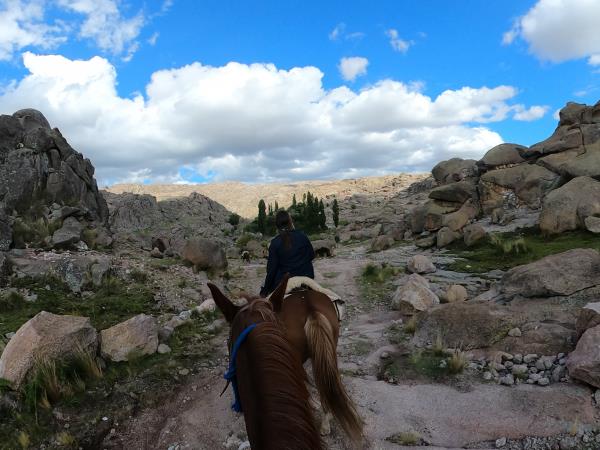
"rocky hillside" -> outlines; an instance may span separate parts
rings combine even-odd
[[[328,181],[311,181],[288,183],[252,184],[234,182],[184,185],[167,185],[153,184],[149,185],[133,184],[119,184],[106,188],[109,193],[122,193],[149,194],[160,200],[186,197],[195,192],[210,198],[245,218],[254,218],[257,213],[257,205],[260,199],[264,199],[267,204],[277,203],[282,206],[289,206],[292,202],[292,197],[295,194],[299,200],[308,190],[320,198],[336,197],[341,200],[355,195],[366,197],[373,201],[386,199],[405,189],[411,184],[422,179],[427,175],[421,174],[402,174],[388,176]]]

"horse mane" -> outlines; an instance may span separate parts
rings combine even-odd
[[[259,323],[247,339],[245,350],[238,355],[238,375],[252,383],[253,399],[242,399],[249,436],[252,433],[262,441],[258,448],[286,449],[295,450],[324,448],[312,414],[306,383],[306,375],[284,334],[280,323],[268,302],[256,300],[248,305],[250,312],[259,312],[265,321]],[[254,400],[254,408],[247,409],[244,402]],[[261,417],[250,417],[254,415]]]

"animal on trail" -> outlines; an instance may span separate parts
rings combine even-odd
[[[213,283],[207,283],[215,302],[231,326],[230,346],[237,347],[235,354],[231,354],[235,380],[245,418],[249,440],[253,449],[289,448],[296,449],[315,449],[322,448],[319,434],[315,427],[306,387],[307,376],[302,365],[307,359],[311,359],[314,379],[325,414],[324,420],[328,423],[328,413],[333,414],[353,443],[363,442],[363,424],[352,401],[343,386],[337,364],[336,350],[339,333],[339,324],[336,310],[328,296],[320,292],[309,290],[294,291],[285,298],[288,276],[286,276],[268,300],[258,297],[247,298],[248,304],[242,307],[234,305]],[[278,405],[280,398],[275,395],[283,388],[293,390],[298,411],[293,413],[289,421],[279,421],[271,419],[280,408],[286,409],[286,404]],[[272,359],[272,365],[285,364],[287,372],[292,369],[293,373],[272,381],[269,377],[275,373],[281,375],[280,367],[276,370],[261,359],[267,356],[272,350],[260,350],[258,346],[273,345],[276,340],[279,356]],[[239,336],[254,324],[255,328],[247,332],[246,341],[236,346]],[[292,439],[292,443],[282,443],[286,436]],[[299,430],[289,433],[288,430],[299,425]],[[269,439],[276,439],[277,445],[269,443]],[[261,408],[256,409],[256,404],[264,402]],[[301,446],[294,446],[301,437]]]

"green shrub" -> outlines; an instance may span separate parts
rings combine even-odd
[[[238,238],[236,242],[236,246],[239,248],[244,248],[248,242],[256,238],[252,234],[248,233],[244,233]]]
[[[0,297],[0,311],[13,311],[23,307],[25,300],[22,294],[14,291],[11,291],[1,296]]]
[[[386,265],[388,264],[376,265],[369,262],[364,268],[362,272],[362,276],[365,282],[370,283],[383,283],[391,277],[396,275],[401,272],[401,269]]]
[[[90,229],[88,228],[84,230],[82,234],[82,238],[83,242],[85,242],[89,249],[94,249],[97,247],[96,242],[97,236],[98,234],[96,229]]]
[[[490,243],[505,255],[513,254],[516,255],[526,253],[530,250],[529,249],[527,243],[523,237],[511,238],[506,238],[499,234],[490,235]]]
[[[239,224],[241,218],[238,214],[234,213],[233,213],[229,216],[228,221],[228,223],[235,227],[236,226]]]
[[[139,269],[133,269],[129,274],[132,280],[135,282],[142,284],[146,284],[148,280],[148,274],[145,272]]]

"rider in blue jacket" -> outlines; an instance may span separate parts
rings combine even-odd
[[[267,272],[264,284],[261,289],[260,294],[264,297],[268,296],[278,285],[285,274],[289,273],[291,277],[296,276],[306,276],[314,279],[314,271],[312,261],[315,256],[312,244],[306,235],[301,231],[295,230],[292,219],[289,213],[285,210],[281,210],[276,213],[275,221],[278,232],[277,236],[271,240],[267,265]]]

